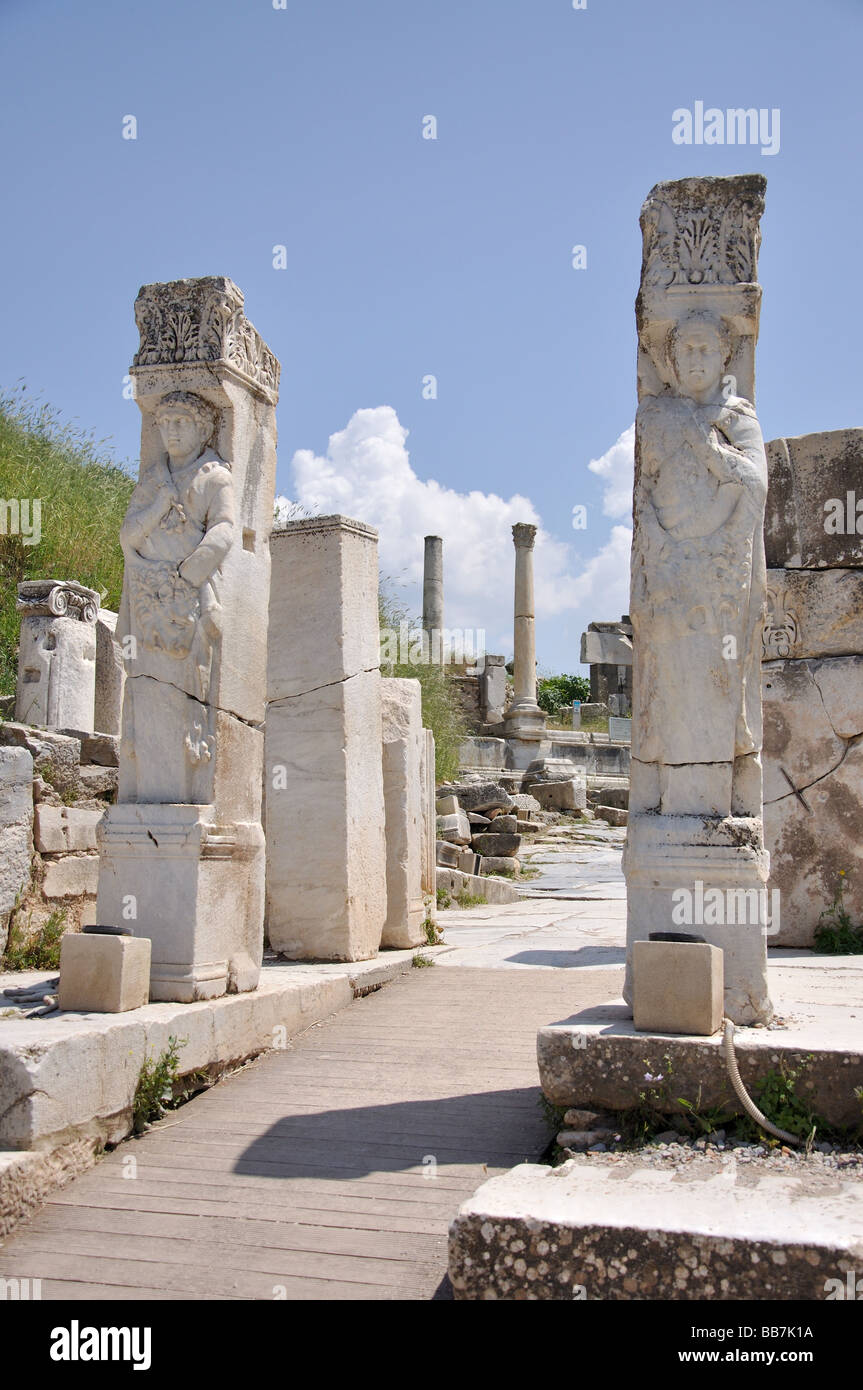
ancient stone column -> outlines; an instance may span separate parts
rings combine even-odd
[[[423,614],[423,625],[430,661],[436,664],[442,664],[444,655],[443,650],[444,611],[443,584],[442,540],[439,536],[426,536],[424,541]]]
[[[381,694],[377,531],[340,515],[294,521],[273,532],[266,742],[267,931],[272,947],[290,958],[348,961],[372,958],[378,951],[387,910],[385,819],[381,748]]]
[[[280,365],[243,314],[243,295],[227,278],[211,277],[144,286],[134,308],[142,340],[131,371],[142,416],[141,470],[120,535],[126,564],[117,637],[128,654],[120,749],[118,803],[108,811],[101,825],[98,919],[102,925],[129,925],[152,941],[151,998],[187,1001],[255,988],[263,952],[264,843],[261,816],[270,554],[276,460],[275,410]]]
[[[382,682],[382,758],[384,795],[386,814],[386,866],[387,912],[381,943],[384,947],[409,948],[424,942],[423,863],[423,800],[422,779],[423,737],[420,682],[413,679],[385,678]]]
[[[537,527],[531,524],[519,523],[512,526],[515,557],[514,611],[514,653],[513,698],[506,712],[505,733],[510,745],[508,751],[510,765],[522,768],[539,755],[537,745],[545,736],[545,716],[537,703],[533,550]]]
[[[737,1023],[765,1022],[771,1014],[766,975],[766,883],[768,868],[762,825],[760,654],[765,592],[763,525],[767,480],[765,452],[754,406],[754,354],[760,303],[756,264],[765,179],[755,176],[686,179],[654,187],[641,212],[644,252],[638,305],[639,356],[631,604],[634,649],[631,788],[625,864],[628,893],[628,958],[625,997],[631,999],[631,944],[659,929],[695,933],[724,950],[725,1011]]]
[[[53,580],[30,580],[18,584],[17,608],[21,615],[18,674],[16,694],[16,718],[19,722],[46,728],[92,732],[94,728],[94,708],[96,673],[96,622],[99,606],[99,593],[76,583]]]

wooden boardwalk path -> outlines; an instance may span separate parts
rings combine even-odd
[[[138,1140],[125,1143],[64,1189],[0,1247],[0,1276],[42,1278],[42,1299],[429,1299],[446,1296],[446,1230],[459,1205],[489,1175],[540,1156],[550,1137],[540,1106],[535,1056],[536,1028],[617,993],[620,972],[542,969],[482,970],[453,967],[412,971],[299,1037],[283,1052],[272,1052],[194,1100]]]

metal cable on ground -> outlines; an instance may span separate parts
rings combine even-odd
[[[799,1137],[781,1129],[770,1122],[757,1107],[748,1094],[741,1079],[734,1049],[734,1023],[727,1017],[723,1019],[724,1027],[723,1047],[727,1068],[735,1091],[746,1112],[760,1127],[788,1144],[798,1146],[803,1142]]]

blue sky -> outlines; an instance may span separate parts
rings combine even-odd
[[[640,266],[639,205],[659,179],[760,170],[768,179],[760,273],[764,289],[757,400],[765,437],[857,425],[863,353],[860,331],[861,134],[859,68],[863,22],[862,0],[726,0],[722,5],[662,0],[588,0],[584,11],[562,0],[285,0],[148,0],[145,4],[0,0],[0,37],[6,57],[1,95],[5,208],[0,228],[5,276],[0,385],[19,381],[99,436],[108,436],[118,459],[135,459],[140,415],[121,389],[137,341],[131,306],[142,282],[227,273],[244,290],[248,315],[282,361],[279,492],[321,510],[346,510],[381,528],[382,568],[417,598],[424,533],[443,533],[448,625],[485,628],[490,650],[511,650],[512,520],[537,520],[538,656],[545,669],[578,669],[578,638],[588,620],[616,618],[626,607],[628,441],[612,448],[635,417],[635,302]],[[781,149],[674,145],[671,112],[694,104],[780,109]],[[571,529],[572,505],[588,506],[587,530]],[[572,269],[573,245],[587,246],[587,269]],[[123,116],[137,117],[138,139],[122,139]],[[438,140],[422,139],[424,116],[436,116]],[[422,379],[437,377],[438,399],[423,400]],[[273,246],[287,247],[287,270],[273,269]]]

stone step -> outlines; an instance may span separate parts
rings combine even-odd
[[[845,1298],[863,1268],[863,1184],[836,1174],[809,1174],[801,1180],[799,1172],[753,1171],[754,1165],[737,1163],[732,1154],[681,1174],[673,1165],[658,1168],[630,1155],[610,1163],[584,1156],[555,1168],[524,1163],[484,1183],[462,1207],[449,1232],[449,1272],[456,1300],[821,1300]]]

